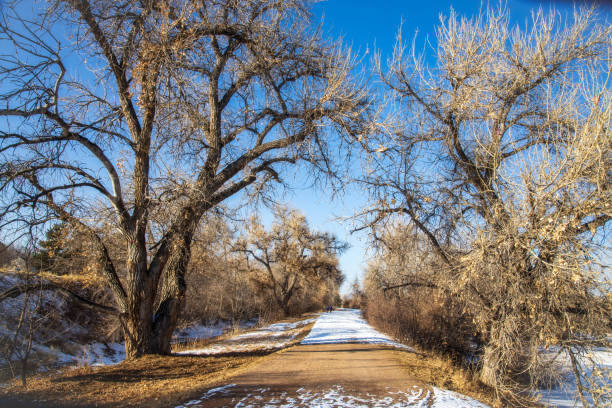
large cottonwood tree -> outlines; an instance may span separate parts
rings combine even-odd
[[[116,304],[102,308],[116,314],[123,324],[128,359],[148,353],[169,353],[170,340],[185,293],[185,274],[194,232],[203,216],[221,202],[247,189],[258,195],[269,182],[280,182],[283,169],[301,161],[326,173],[334,172],[327,153],[331,135],[341,133],[356,136],[366,129],[368,104],[363,87],[351,79],[351,53],[312,27],[305,2],[295,0],[134,1],[72,0],[48,2],[40,16],[27,11],[28,19],[19,14],[32,6],[25,3],[3,8],[0,23],[0,117],[0,176],[2,229],[6,233],[56,219],[82,230],[94,241],[101,270]],[[102,221],[121,233],[127,259],[124,265],[115,264],[97,227]],[[150,214],[160,206],[173,209],[164,223],[151,223]],[[111,217],[99,218],[101,208]]]
[[[418,49],[406,49],[400,38],[388,67],[378,66],[392,101],[396,101],[398,124],[395,132],[365,139],[362,144],[369,154],[369,170],[360,181],[371,193],[372,205],[361,214],[364,227],[371,226],[376,238],[385,222],[397,216],[427,239],[441,266],[433,273],[407,272],[403,285],[435,287],[461,300],[486,343],[482,352],[481,379],[504,395],[516,396],[522,390],[521,377],[528,373],[534,380],[543,363],[538,350],[550,343],[565,347],[570,353],[587,344],[585,335],[594,340],[604,338],[612,313],[609,276],[605,271],[606,252],[610,250],[607,237],[612,216],[612,99],[610,55],[612,48],[612,26],[598,23],[594,10],[579,10],[564,23],[555,13],[536,12],[525,30],[511,25],[508,9],[487,10],[471,20],[452,13],[439,25],[434,57],[430,63]]]

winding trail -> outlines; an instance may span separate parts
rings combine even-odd
[[[340,310],[320,315],[310,333],[299,345],[273,355],[248,371],[232,379],[231,383],[212,388],[199,399],[184,403],[181,407],[368,407],[374,407],[485,408],[485,405],[467,397],[422,383],[412,377],[400,363],[392,350],[401,349],[406,352],[414,352],[410,348],[396,343],[386,336],[376,331],[362,319],[359,310]]]

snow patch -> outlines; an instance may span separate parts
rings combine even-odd
[[[356,395],[346,390],[340,385],[335,385],[327,389],[317,391],[301,388],[293,392],[271,393],[269,388],[263,387],[250,390],[235,389],[235,383],[211,389],[199,399],[190,401],[175,408],[184,408],[198,404],[214,396],[221,395],[228,397],[236,395],[228,406],[241,407],[279,407],[290,408],[307,406],[321,408],[380,408],[385,407],[396,408],[403,407],[426,408],[489,408],[489,407],[471,398],[449,391],[443,390],[433,387],[433,392],[416,386],[404,391],[392,391],[388,390],[381,395],[366,393]]]
[[[436,388],[438,387],[432,387],[433,391],[433,402],[430,408],[488,408],[488,406],[478,401],[464,395],[452,391]]]
[[[175,354],[181,355],[214,355],[228,353],[259,351],[268,351],[280,349],[285,347],[300,334],[301,328],[313,322],[316,319],[312,318],[291,322],[286,322],[276,323],[239,335],[237,335],[225,340],[202,348],[180,351]]]
[[[309,319],[301,320],[294,322],[283,322],[272,324],[262,328],[260,328],[244,334],[236,336],[233,339],[237,340],[242,339],[255,337],[272,336],[281,336],[288,331],[307,325],[318,319],[314,318],[311,318]]]
[[[258,323],[258,319],[253,319],[246,321],[242,321],[238,323],[233,323],[230,321],[219,321],[213,324],[202,324],[200,323],[191,325],[183,328],[177,329],[173,337],[172,341],[174,344],[178,343],[182,343],[190,341],[208,339],[221,336],[234,328],[241,330],[248,329],[254,326]]]
[[[190,401],[182,405],[177,406],[176,408],[184,408],[198,404],[202,403],[205,400],[217,394],[226,394],[226,395],[230,392],[230,388],[235,387],[235,384],[230,384],[218,387],[210,389],[206,394],[199,399]]]
[[[547,352],[556,356],[560,360],[561,364],[562,375],[565,380],[559,387],[552,389],[541,389],[537,390],[540,402],[548,406],[559,408],[574,408],[583,407],[578,394],[576,380],[572,372],[570,360],[569,356],[565,352],[558,355],[558,350],[552,349]],[[612,350],[605,348],[596,348],[591,351],[593,360],[601,371],[608,374],[607,378],[608,390],[612,388],[612,377],[609,375],[612,374]],[[592,368],[588,368],[585,374],[588,378],[592,376]],[[589,404],[593,403],[591,396],[586,395]],[[608,393],[611,399],[612,394]]]
[[[365,343],[389,345],[398,348],[414,351],[412,348],[394,341],[389,337],[377,331],[363,319],[360,310],[352,309],[342,309],[327,313],[322,314],[317,320],[308,336],[302,340],[301,344],[317,344],[356,343]]]

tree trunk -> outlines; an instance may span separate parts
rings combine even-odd
[[[153,304],[156,291],[156,286],[149,274],[147,263],[147,256],[144,233],[138,233],[134,239],[128,244],[127,275],[126,283],[127,289],[127,307],[124,328],[126,359],[133,359],[152,352],[151,344]]]
[[[290,312],[288,304],[288,302],[280,302],[281,309],[282,309],[285,316],[289,316],[289,312]]]
[[[160,303],[153,318],[152,325],[152,331],[151,352],[157,354],[162,354],[167,355],[171,353],[171,338],[177,324],[186,290],[185,275],[190,259],[191,252],[190,250],[193,233],[193,228],[189,228],[189,230],[184,232],[173,247],[173,252],[166,266],[166,270],[160,298]]]
[[[480,381],[496,390],[498,385],[499,360],[499,352],[493,347],[489,346],[485,346],[484,352],[482,358],[482,365],[479,376],[480,377]]]

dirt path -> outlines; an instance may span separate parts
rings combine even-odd
[[[414,378],[399,360],[398,353],[415,353],[410,348],[396,343],[385,335],[376,331],[363,320],[358,310],[341,310],[333,313],[320,315],[308,336],[298,345],[271,356],[229,382],[210,389],[201,398],[184,403],[181,407],[359,407],[486,408],[483,404],[465,396],[428,385]]]
[[[411,378],[409,374],[399,363],[391,352],[388,345],[345,343],[339,344],[299,345],[269,358],[246,373],[232,379],[231,384],[211,389],[200,401],[192,401],[189,406],[195,407],[271,406],[352,406],[365,404],[370,407],[373,403],[385,401],[383,406],[391,406],[397,403],[413,405],[426,397],[432,388]]]

